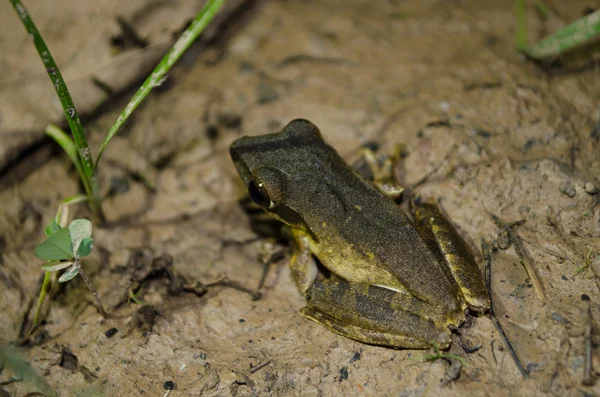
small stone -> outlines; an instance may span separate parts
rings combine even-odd
[[[229,112],[219,112],[217,115],[217,123],[227,128],[236,128],[240,127],[242,120],[241,116],[237,114]]]
[[[112,177],[110,182],[111,188],[111,192],[115,194],[125,193],[129,191],[130,188],[128,179],[125,177]]]
[[[165,381],[163,385],[163,389],[166,390],[174,390],[175,388],[175,383],[172,381]]]
[[[267,81],[263,80],[258,83],[256,90],[257,101],[262,104],[276,100],[280,96],[277,90],[273,84]]]
[[[507,232],[503,232],[498,236],[497,240],[498,248],[504,250],[508,249],[510,247],[511,243],[510,238]]]
[[[589,182],[587,182],[584,184],[584,188],[587,194],[593,194],[597,193],[596,188],[593,183]]]
[[[551,315],[552,319],[560,323],[567,324],[569,324],[569,320],[567,319],[559,313],[555,312],[552,312]]]
[[[349,373],[348,374],[348,369],[345,365],[344,367],[342,367],[339,373],[339,382],[341,382],[348,379]]]
[[[576,190],[574,185],[569,181],[565,181],[560,184],[559,189],[561,192],[569,197],[574,197],[576,193]]]
[[[110,338],[114,336],[118,331],[118,329],[113,327],[105,332],[105,336],[108,338]]]
[[[599,124],[595,126],[590,133],[590,138],[594,139],[596,142],[600,141],[600,124]]]

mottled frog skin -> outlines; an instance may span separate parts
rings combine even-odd
[[[295,253],[290,264],[293,277],[300,291],[306,296],[307,304],[299,313],[344,336],[371,344],[405,348],[447,347],[450,342],[450,326],[458,326],[465,320],[465,308],[484,312],[491,304],[478,268],[466,244],[442,214],[436,203],[424,203],[415,207],[414,224],[392,198],[387,197],[375,184],[363,178],[341,158],[339,154],[324,141],[318,128],[308,120],[298,119],[292,121],[277,133],[241,138],[231,144],[230,153],[239,174],[246,186],[251,199],[269,213],[290,227],[295,241]],[[329,277],[320,276],[314,257],[332,273]]]

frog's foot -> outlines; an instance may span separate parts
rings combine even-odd
[[[395,170],[401,158],[404,151],[404,145],[396,145],[391,154],[387,156],[378,154],[372,147],[364,147],[358,152],[359,159],[353,163],[353,167],[360,175],[374,183],[382,193],[396,201],[401,195],[404,189],[400,184],[395,174]]]
[[[420,349],[436,346],[442,349],[449,347],[451,334],[448,328],[436,325],[428,316],[431,312],[426,304],[414,298],[381,287],[352,283],[340,278],[332,280],[316,280],[309,290],[307,296],[308,306],[301,309],[300,314],[343,336],[366,343],[401,348],[411,348]]]

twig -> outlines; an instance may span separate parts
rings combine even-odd
[[[283,249],[273,252],[263,266],[263,270],[257,289],[259,292],[263,288],[265,283],[269,268],[274,263],[284,258],[287,251],[287,249]]]
[[[259,370],[263,368],[271,363],[271,360],[268,360],[251,369],[250,370],[249,372],[252,373],[254,373]]]
[[[545,302],[546,298],[543,286],[537,272],[533,259],[524,245],[521,239],[513,229],[514,224],[505,222],[495,215],[494,214],[490,214],[493,220],[499,228],[506,231],[510,240],[514,246],[515,250],[519,257],[521,263],[525,268],[539,298],[543,302]]]
[[[567,260],[570,258],[562,254],[552,250],[539,245],[528,239],[521,237],[522,240],[542,251],[548,254],[549,255],[553,256],[562,260]]]
[[[582,299],[588,302],[587,315],[588,313],[588,320],[585,328],[584,337],[585,356],[584,361],[584,377],[581,383],[586,386],[593,386],[595,383],[595,379],[593,375],[592,366],[592,340],[591,336],[592,330],[592,318],[591,307],[588,295],[582,295]]]
[[[527,370],[523,366],[512,345],[502,327],[495,314],[492,296],[491,255],[490,247],[483,238],[481,241],[481,246],[485,262],[485,274],[486,288],[487,288],[490,300],[490,309],[489,311],[490,317],[500,336],[508,350],[523,378],[527,378],[529,374]]]
[[[107,312],[104,309],[97,292],[93,286],[89,279],[85,274],[82,268],[80,267],[78,275],[79,274],[80,275],[84,282],[86,286],[92,293],[95,299],[96,306],[103,318],[108,318],[109,316]]]
[[[423,184],[428,181],[429,178],[442,168],[443,165],[447,162],[451,155],[455,153],[456,143],[438,163],[434,166],[432,170],[426,174],[420,179],[409,187],[407,190],[410,192],[414,192],[415,189]]]
[[[249,295],[253,301],[261,299],[262,295],[259,291],[253,290],[246,287],[242,285],[235,281],[230,280],[226,278],[222,278],[218,280],[207,284],[204,284],[198,281],[192,285],[185,285],[181,288],[186,292],[192,292],[199,296],[204,295],[210,288],[220,286],[231,288],[245,293]]]

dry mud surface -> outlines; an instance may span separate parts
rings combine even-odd
[[[550,73],[523,59],[513,48],[515,24],[512,1],[250,1],[216,43],[202,51],[192,50],[170,76],[168,84],[152,94],[108,148],[99,167],[107,225],[94,228],[95,250],[83,265],[112,316],[103,320],[80,278],[66,284],[54,297],[41,328],[20,354],[60,397],[87,391],[88,395],[127,396],[164,396],[164,382],[175,382],[170,396],[336,395],[393,396],[600,396],[600,385],[583,385],[585,331],[592,319],[592,343],[596,346],[600,316],[600,80],[597,69],[580,67],[582,60],[572,59],[574,67]],[[523,379],[488,316],[479,316],[455,338],[450,352],[462,356],[466,363],[459,378],[449,382],[450,364],[445,360],[423,362],[426,351],[396,350],[366,345],[338,336],[296,314],[304,304],[289,275],[289,255],[270,268],[260,301],[241,290],[219,285],[197,293],[181,291],[181,279],[209,284],[224,277],[253,290],[260,281],[265,255],[274,244],[255,235],[238,201],[245,195],[228,155],[227,146],[238,136],[271,133],[298,116],[318,124],[326,140],[348,159],[363,143],[375,141],[385,149],[402,142],[407,150],[400,172],[403,182],[424,197],[434,197],[472,245],[483,271],[479,240],[499,237],[489,212],[507,221],[525,220],[516,230],[535,262],[547,296],[545,304],[538,298],[513,246],[492,253],[493,295],[496,312],[530,377]],[[18,341],[42,274],[33,250],[61,199],[79,192],[76,176],[67,159],[46,143],[34,140],[34,150],[8,156],[21,159],[4,167],[0,196],[0,342]],[[600,7],[597,1],[551,1],[550,14],[543,21],[533,10],[529,15],[532,39],[546,34],[581,16],[586,7]],[[122,99],[114,101],[85,125],[95,150],[124,103]],[[44,389],[31,381],[10,382],[14,373],[6,365],[0,376],[0,396],[21,396]],[[45,110],[31,101],[10,119],[38,120]],[[59,24],[49,47],[60,52],[62,38],[86,34]],[[151,306],[127,303],[128,292],[147,280],[138,298]],[[600,370],[599,349],[592,347],[592,365]],[[72,3],[63,0],[53,6],[68,14]],[[459,341],[482,348],[470,354],[461,348]],[[4,151],[13,150],[7,138],[0,142]],[[9,72],[18,79],[18,58]],[[0,18],[11,21],[14,16],[7,11]],[[90,216],[83,207],[74,216]],[[586,50],[589,57],[597,55],[593,47]]]

